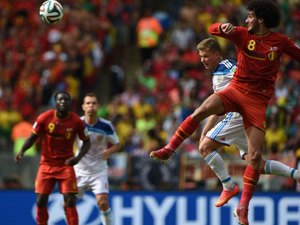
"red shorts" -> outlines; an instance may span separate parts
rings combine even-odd
[[[46,194],[50,194],[55,186],[56,182],[58,182],[60,193],[78,193],[77,182],[75,174],[75,172],[72,166],[66,166],[68,165],[60,166],[55,166],[43,165],[43,164],[39,166],[39,167],[35,184],[35,192],[37,193]]]
[[[256,93],[242,92],[232,85],[230,85],[223,90],[216,93],[222,100],[223,102],[225,113],[230,112],[237,112],[241,114],[243,118],[244,127],[246,130],[249,126],[253,126],[264,131],[265,131],[266,127],[266,111],[268,104],[269,99],[263,96]]]

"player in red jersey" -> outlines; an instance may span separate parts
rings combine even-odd
[[[90,146],[90,142],[87,130],[83,121],[74,113],[70,111],[71,105],[71,97],[68,92],[60,91],[55,94],[54,98],[56,106],[56,110],[50,110],[43,113],[38,117],[33,126],[32,134],[25,142],[20,151],[17,155],[15,160],[18,163],[28,149],[37,141],[39,137],[42,138],[42,147],[40,164],[36,178],[35,191],[37,195],[36,203],[37,207],[37,216],[36,221],[38,225],[47,225],[48,217],[48,211],[47,206],[48,202],[48,198],[57,181],[58,183],[60,192],[63,194],[64,200],[64,207],[68,224],[71,225],[78,225],[78,216],[76,206],[76,195],[78,192],[75,173],[73,167],[86,153]],[[78,155],[74,157],[73,148],[73,144],[77,135],[84,142]]]
[[[242,115],[248,146],[249,162],[244,174],[244,187],[239,204],[235,210],[235,214],[238,218],[239,223],[243,225],[248,225],[248,206],[256,187],[260,175],[259,168],[262,156],[262,151],[265,139],[265,115],[268,102],[272,96],[274,91],[274,84],[276,80],[281,56],[286,54],[300,62],[300,48],[295,45],[287,36],[269,30],[278,26],[280,22],[280,12],[277,4],[270,0],[250,0],[247,5],[248,13],[246,20],[247,28],[233,25],[229,23],[217,23],[210,26],[209,31],[212,35],[220,36],[233,42],[237,48],[237,52],[238,66],[233,79],[228,87],[223,90],[213,94],[206,99],[201,106],[196,109],[192,114],[183,121],[177,129],[167,145],[158,151],[165,152],[174,152],[186,138],[188,138],[198,127],[200,122],[209,116],[214,114],[221,115],[228,112],[238,112]]]

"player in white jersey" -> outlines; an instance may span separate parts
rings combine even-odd
[[[209,117],[204,127],[200,138],[199,151],[201,156],[215,173],[222,183],[223,187],[223,190],[219,198],[215,204],[216,207],[220,207],[227,203],[230,199],[238,194],[239,190],[238,186],[234,184],[228,172],[223,159],[216,150],[221,147],[233,144],[239,149],[241,157],[246,160],[248,160],[247,149],[247,143],[243,125],[243,120],[239,113],[231,112],[223,116],[213,115]],[[233,76],[237,66],[235,61],[225,59],[224,61],[222,58],[221,49],[217,41],[213,38],[206,38],[197,45],[197,48],[201,61],[207,70],[211,72],[212,77],[213,89],[216,92],[222,90],[228,86]],[[261,162],[260,174],[270,174],[288,177],[290,177],[300,182],[300,172],[297,170],[277,161],[271,160]],[[174,152],[166,148],[162,148],[161,150],[151,152],[149,156],[163,161],[168,160]],[[220,117],[223,118],[220,122]]]
[[[204,128],[201,137],[202,141],[204,136],[223,144],[227,146],[234,143],[239,150],[242,158],[247,153],[247,144],[246,137],[244,132],[243,123],[243,118],[239,113],[235,112],[230,112],[225,115],[224,119],[215,125],[216,121],[220,119],[220,117],[216,115],[209,117],[207,122]],[[211,66],[213,66],[212,77],[212,83],[214,92],[222,90],[228,86],[233,77],[234,72],[236,69],[236,61],[226,59],[224,60],[220,59],[221,55],[212,55],[217,57],[212,61],[207,55],[200,59],[202,60],[207,70],[211,70]],[[205,49],[201,52],[201,42],[198,47],[199,54],[206,54]],[[205,64],[205,57],[208,58]],[[216,67],[215,65],[219,61]],[[211,126],[216,125],[213,127]]]
[[[97,116],[97,110],[99,106],[96,96],[92,93],[88,93],[84,98],[82,106],[85,115],[80,118],[85,122],[90,137],[91,147],[87,153],[76,166],[74,166],[76,174],[79,192],[78,197],[82,197],[85,192],[90,189],[95,195],[100,212],[102,223],[104,225],[112,225],[112,214],[108,199],[109,189],[107,160],[110,155],[120,150],[120,146],[118,137],[111,122]],[[81,143],[79,140],[78,147]]]

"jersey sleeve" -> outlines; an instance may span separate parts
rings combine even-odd
[[[110,134],[108,136],[108,141],[112,144],[117,144],[119,143],[119,139],[112,124],[113,123],[108,123],[109,126],[111,130]]]
[[[212,35],[224,38],[236,44],[236,45],[240,47],[244,38],[247,33],[247,29],[246,29],[243,27],[239,26],[235,26],[235,27],[234,31],[229,34],[226,34],[221,31],[220,26],[223,24],[219,22],[213,24],[209,27],[208,32]]]
[[[300,62],[300,47],[296,45],[293,41],[286,37],[283,38],[287,39],[282,43],[286,43],[286,45],[284,47],[284,53],[288,55],[297,61]]]
[[[44,126],[43,126],[46,116],[46,115],[47,114],[43,113],[39,115],[33,125],[32,132],[35,134],[39,135],[43,133],[44,133]]]

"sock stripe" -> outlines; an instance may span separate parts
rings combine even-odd
[[[252,183],[253,181],[253,183],[257,183],[257,180],[256,179],[252,179],[252,178],[244,175],[244,179],[247,180]]]
[[[176,135],[183,140],[185,140],[185,138],[180,135],[182,134],[176,131]]]
[[[291,178],[294,178],[294,173],[297,171],[293,168],[291,172],[291,176],[290,174]]]
[[[271,174],[271,162],[268,160],[267,159],[265,166],[265,173],[267,174]]]
[[[182,134],[186,137],[191,136],[183,129],[181,128],[183,127],[179,127],[180,132],[182,132]]]
[[[223,180],[221,180],[222,183],[226,183],[230,181],[231,179],[231,177],[229,177]]]

